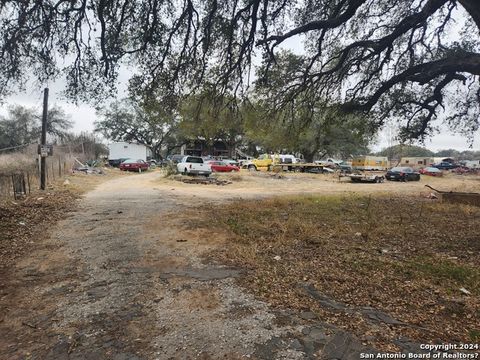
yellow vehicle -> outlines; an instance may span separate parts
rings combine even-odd
[[[282,154],[268,155],[270,154],[262,154],[256,159],[249,161],[243,165],[244,167],[252,171],[264,170],[271,171],[274,165],[281,164],[293,164],[297,162],[297,161],[294,155]]]

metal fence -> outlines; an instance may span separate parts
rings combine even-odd
[[[34,191],[39,189],[40,185],[40,175],[38,166],[36,167],[30,167],[26,169],[0,173],[0,200],[11,199],[19,199],[29,194]],[[47,183],[51,183],[60,178],[71,171],[72,166],[72,162],[65,158],[59,157],[55,158],[53,157],[47,159],[46,173]]]

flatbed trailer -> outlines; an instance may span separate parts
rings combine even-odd
[[[270,166],[272,171],[287,171],[304,172],[308,170],[318,169],[319,171],[323,171],[323,169],[329,167],[321,164],[311,163],[281,163],[279,164],[274,164]]]
[[[385,178],[385,176],[381,173],[344,173],[339,175],[339,180],[343,177],[348,177],[350,178],[352,182],[359,183],[380,183],[384,182]]]

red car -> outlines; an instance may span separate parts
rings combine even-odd
[[[427,167],[419,170],[419,173],[424,175],[435,176],[443,176],[443,172],[439,169],[434,167]]]
[[[149,166],[149,164],[143,160],[139,159],[139,160],[128,159],[123,162],[119,165],[120,170],[125,171],[135,171],[140,172],[148,170]]]
[[[208,164],[211,168],[213,173],[214,172],[233,172],[238,171],[241,169],[237,166],[231,165],[221,161],[209,161]]]

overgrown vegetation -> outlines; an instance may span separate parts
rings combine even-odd
[[[209,227],[222,229],[229,234],[225,247],[215,253],[214,257],[231,265],[245,267],[249,272],[240,282],[256,295],[276,306],[312,311],[322,320],[353,331],[363,340],[386,350],[394,350],[393,340],[401,336],[422,342],[437,340],[452,342],[474,341],[479,331],[480,315],[480,269],[478,228],[480,224],[480,208],[442,204],[413,198],[368,197],[349,195],[345,196],[323,196],[284,198],[234,203],[221,209],[208,209]],[[334,311],[322,305],[305,290],[311,285],[320,293],[353,309],[372,307],[388,314],[402,323],[395,325],[373,322],[359,312]],[[471,294],[462,293],[461,287]]]

